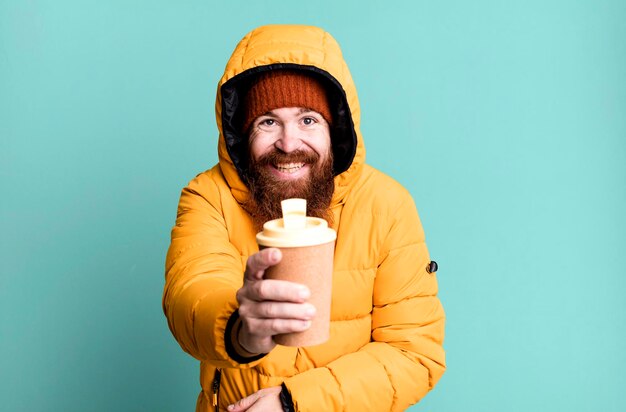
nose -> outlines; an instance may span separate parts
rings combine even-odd
[[[299,136],[297,126],[289,123],[287,123],[282,130],[279,138],[275,143],[276,148],[280,150],[285,153],[290,153],[299,149],[302,145],[302,141]]]

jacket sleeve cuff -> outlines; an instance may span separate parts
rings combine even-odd
[[[279,396],[280,398],[281,405],[283,409],[284,412],[295,412],[295,409],[291,395],[288,389],[284,383],[281,386],[281,391]]]
[[[240,344],[238,340],[239,331],[240,331],[242,323],[239,317],[237,309],[235,310],[228,320],[225,330],[224,340],[225,342],[225,348],[227,353],[232,359],[241,364],[245,364],[253,362],[265,356],[265,353],[259,354],[252,354],[246,351]]]

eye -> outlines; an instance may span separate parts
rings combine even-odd
[[[270,118],[266,118],[258,121],[257,126],[271,126],[275,125],[276,122],[275,119]]]
[[[315,118],[306,116],[302,120],[302,121],[304,124],[305,125],[311,125],[317,122],[317,120]]]

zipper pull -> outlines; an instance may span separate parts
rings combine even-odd
[[[220,383],[221,374],[221,370],[216,368],[214,378],[212,383],[213,401],[212,403],[214,407],[218,405],[218,394]]]

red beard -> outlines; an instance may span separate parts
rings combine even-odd
[[[281,201],[290,198],[302,198],[307,200],[307,216],[320,217],[332,224],[333,220],[330,208],[330,204],[334,190],[333,161],[331,151],[327,159],[319,163],[320,156],[316,153],[299,150],[288,154],[275,151],[266,154],[257,160],[250,159],[250,165],[248,183],[252,199],[246,204],[246,208],[251,214],[258,231],[266,221],[282,218]],[[282,180],[273,175],[268,168],[278,164],[295,163],[305,163],[311,167],[308,176],[295,180]]]

